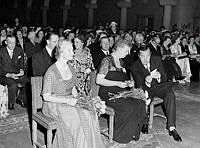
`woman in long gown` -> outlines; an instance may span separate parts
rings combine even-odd
[[[73,47],[71,42],[64,40],[60,45],[59,52],[59,56],[56,63],[51,66],[47,71],[44,77],[42,94],[44,99],[44,103],[42,111],[45,115],[55,119],[57,124],[57,128],[53,142],[53,148],[105,148],[104,144],[102,141],[98,121],[94,114],[89,111],[79,107],[75,106],[78,100],[73,96],[77,96],[77,92],[75,88],[75,83],[76,77],[74,68],[70,65],[68,61],[73,59]]]
[[[130,46],[128,42],[124,40],[120,40],[116,43],[115,47],[115,51],[110,55],[112,56],[106,56],[102,61],[100,68],[98,75],[97,73],[96,83],[100,85],[99,91],[99,95],[101,99],[105,101],[106,105],[107,105],[111,107],[115,110],[114,135],[114,141],[115,141],[119,144],[124,144],[128,143],[133,140],[138,140],[139,138],[142,127],[146,122],[146,117],[145,102],[142,100],[137,99],[129,97],[130,98],[121,98],[113,100],[109,100],[110,96],[109,97],[109,93],[113,93],[115,94],[122,91],[126,91],[126,86],[127,88],[130,84],[133,86],[130,82],[128,84],[127,81],[127,76],[124,68],[121,63],[121,58],[124,58],[130,51],[131,46]]]

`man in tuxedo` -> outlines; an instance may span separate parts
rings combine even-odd
[[[1,48],[0,51],[0,84],[5,85],[7,85],[8,89],[8,100],[9,108],[10,110],[14,109],[14,106],[16,99],[18,88],[18,84],[22,84],[23,85],[25,81],[24,72],[24,63],[23,65],[24,59],[24,55],[22,49],[18,47],[16,47],[16,39],[14,36],[8,35],[6,41],[6,46]],[[21,98],[20,98],[23,103],[20,104],[24,106],[24,102],[25,104],[26,102],[25,97]]]
[[[141,88],[148,91],[151,98],[157,96],[163,99],[164,101],[164,106],[166,111],[167,121],[167,128],[169,131],[169,136],[173,136],[174,140],[178,141],[182,141],[182,140],[175,128],[176,126],[176,106],[175,95],[172,89],[172,85],[170,82],[166,82],[167,79],[161,59],[159,56],[155,56],[151,55],[150,47],[146,46],[148,47],[141,47],[138,52],[139,59],[131,66],[131,73],[135,81],[136,87]]]
[[[109,38],[106,36],[105,36],[101,38],[100,41],[100,46],[101,48],[96,50],[92,52],[91,52],[93,60],[94,68],[98,71],[99,68],[102,60],[105,56],[110,54],[110,50],[109,52],[110,47],[109,42]]]
[[[33,76],[44,76],[45,73],[49,67],[51,65],[56,61],[55,54],[54,56],[55,47],[57,46],[59,37],[56,33],[50,32],[48,32],[45,37],[46,39],[47,44],[45,48],[41,51],[36,53],[32,56],[32,68]]]

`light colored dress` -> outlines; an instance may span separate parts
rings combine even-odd
[[[93,114],[87,110],[65,104],[48,102],[44,101],[43,109],[42,110],[45,115],[54,118],[57,122],[57,130],[55,134],[55,137],[53,141],[53,148],[103,148],[105,147],[103,142],[102,141],[99,127],[98,118],[94,117],[94,114]],[[72,89],[74,86],[76,78],[75,72],[72,66],[69,65],[71,71],[73,75],[71,79],[67,80],[63,80],[61,75],[55,64],[53,64],[48,70],[45,75],[44,78],[43,89],[42,94],[51,93],[51,95],[60,96],[67,96],[72,94]]]
[[[176,62],[179,66],[181,68],[182,74],[184,76],[185,76],[188,81],[189,81],[190,77],[191,77],[191,73],[189,59],[190,58],[186,57],[184,58],[176,58]],[[181,55],[182,53],[181,47],[179,44],[178,46],[172,45],[170,49],[172,54],[177,55]]]

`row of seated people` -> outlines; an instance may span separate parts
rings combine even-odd
[[[73,96],[77,90],[76,87],[76,71],[74,68],[74,63],[69,61],[73,59],[74,53],[72,43],[64,39],[59,45],[59,55],[57,61],[52,65],[48,69],[44,76],[44,82],[42,94],[44,99],[43,113],[47,116],[54,118],[58,123],[58,127],[55,138],[52,145],[63,147],[67,146],[72,147],[75,145],[87,148],[90,147],[105,147],[105,146],[100,137],[100,131],[96,119],[86,110],[80,108],[74,107],[79,100]],[[142,125],[147,125],[147,116],[145,106],[145,101],[130,97],[126,98],[119,98],[115,100],[109,100],[109,93],[117,93],[126,90],[127,87],[134,87],[133,83],[127,83],[128,80],[125,69],[120,59],[128,55],[131,48],[131,44],[124,40],[118,40],[115,45],[115,50],[113,50],[112,54],[105,57],[101,62],[96,81],[100,85],[99,96],[105,101],[106,105],[113,107],[115,111],[114,140],[115,141],[114,146],[123,146],[132,141],[139,140],[140,133],[144,126]],[[159,57],[152,57],[151,59],[150,49],[145,47],[145,48],[140,49],[139,58],[136,63],[132,65],[131,72],[136,81],[136,87],[140,87],[148,91],[151,97],[156,96],[161,97],[164,101],[165,108],[167,113],[167,127],[169,130],[169,134],[177,141],[181,141],[181,138],[175,128],[176,111],[175,102],[175,96],[171,88],[171,83],[166,83],[166,77]],[[150,64],[150,70],[158,69],[155,73],[152,74],[144,68]],[[158,87],[161,88],[158,92]]]

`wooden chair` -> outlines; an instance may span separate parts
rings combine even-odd
[[[151,102],[150,107],[149,122],[149,129],[152,129],[153,121],[153,117],[157,116],[165,119],[167,118],[163,115],[156,113],[154,113],[154,107],[158,105],[161,105],[163,103],[163,99],[159,98],[160,97],[155,97],[153,101]]]
[[[114,117],[115,113],[114,109],[108,106],[107,105],[105,112],[105,114],[109,116],[109,124],[108,128],[101,129],[101,133],[109,138],[109,142],[112,143],[113,141],[113,135],[114,121]],[[96,84],[96,72],[92,72],[91,75],[91,94],[89,94],[93,97],[98,96],[99,86],[100,88],[100,86]]]
[[[32,136],[33,148],[39,147],[42,148],[51,148],[52,146],[52,131],[56,129],[57,127],[56,123],[53,119],[46,116],[41,112],[42,104],[42,98],[40,94],[41,94],[42,89],[42,85],[43,77],[31,77],[31,81],[32,95]],[[38,142],[38,138],[37,129],[38,124],[39,124],[47,130],[47,140],[46,145],[42,145],[42,144]],[[39,110],[41,111],[38,111]]]

